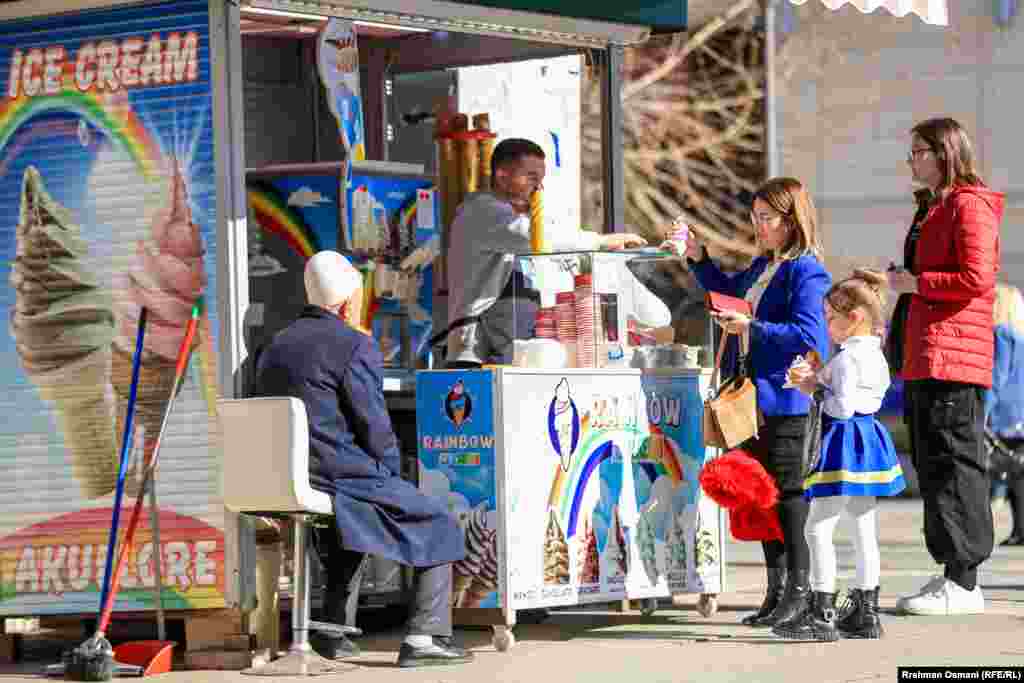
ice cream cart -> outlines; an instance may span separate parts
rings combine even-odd
[[[660,599],[687,592],[701,595],[702,609],[713,611],[716,595],[724,589],[724,512],[701,492],[697,475],[714,451],[703,446],[701,423],[703,400],[710,387],[710,323],[705,320],[705,334],[684,344],[655,341],[659,335],[636,314],[645,295],[641,269],[629,268],[639,276],[622,279],[622,266],[634,260],[651,262],[648,254],[582,253],[525,256],[517,260],[542,291],[536,329],[518,334],[515,364],[472,370],[421,371],[417,378],[419,479],[422,490],[444,499],[466,532],[467,556],[453,567],[456,620],[492,623],[498,649],[510,647],[517,611],[639,599],[649,614]],[[590,284],[572,289],[574,315],[561,311],[553,332],[545,329],[546,300],[564,301],[571,282]],[[576,273],[579,262],[586,262],[584,278]]]

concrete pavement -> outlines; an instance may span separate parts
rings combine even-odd
[[[763,572],[757,544],[732,542],[727,551],[729,588],[720,598],[719,614],[706,620],[693,609],[695,598],[684,598],[682,606],[662,609],[647,619],[637,612],[579,611],[556,612],[544,624],[519,626],[516,630],[517,646],[505,654],[494,651],[488,631],[461,631],[461,639],[476,652],[476,661],[469,665],[421,670],[399,670],[393,666],[400,634],[368,637],[359,642],[365,652],[351,671],[319,679],[349,683],[476,683],[480,681],[541,683],[550,680],[574,680],[610,683],[699,681],[703,683],[788,681],[821,683],[895,680],[899,665],[1024,665],[1024,548],[997,548],[991,560],[982,567],[981,580],[987,603],[986,615],[954,618],[901,617],[892,612],[897,597],[920,587],[934,570],[921,538],[921,502],[915,498],[884,502],[879,514],[882,549],[882,605],[886,637],[879,641],[843,641],[833,644],[785,643],[765,631],[742,626],[737,621],[760,602]],[[162,677],[163,681],[205,683],[252,680],[235,672],[181,671]],[[26,662],[17,667],[0,668],[0,683],[38,680],[39,662]],[[852,547],[843,524],[836,539],[840,550],[841,582],[853,575]],[[998,509],[996,541],[1008,535],[1008,511]]]

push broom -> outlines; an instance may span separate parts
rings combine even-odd
[[[202,306],[201,297],[194,305],[178,355],[174,378],[151,458],[145,468],[141,485],[114,567],[111,581],[95,635],[71,653],[65,673],[66,677],[81,681],[110,681],[116,673],[140,675],[159,672],[139,664],[117,663],[115,657],[116,653],[104,636],[109,624],[123,569],[132,546],[133,537],[137,528],[147,489],[157,466],[161,443],[173,405],[183,385]],[[138,643],[125,643],[117,649],[133,655],[132,659],[140,659],[147,662],[157,655],[161,656],[161,673],[169,670],[172,644],[156,641],[146,641]],[[160,562],[158,550],[155,561]]]

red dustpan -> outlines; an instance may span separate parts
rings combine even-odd
[[[173,641],[151,640],[126,642],[113,648],[114,659],[117,664],[138,667],[142,671],[137,675],[146,676],[168,673],[172,670],[172,664],[173,650],[177,643]]]

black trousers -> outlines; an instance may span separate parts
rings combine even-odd
[[[810,504],[803,497],[803,447],[806,437],[807,415],[777,416],[766,416],[757,438],[747,442],[742,446],[756,457],[775,481],[780,491],[780,496],[777,510],[784,541],[764,541],[762,545],[767,567],[773,569],[810,570],[810,555],[804,531]]]
[[[908,427],[910,432],[913,463],[917,473],[924,506],[924,535],[929,552],[937,563],[945,565],[945,576],[969,590],[976,586],[977,567],[990,556],[995,541],[989,495],[988,461],[984,441],[983,387],[974,385],[940,380],[926,379],[906,382]]]
[[[407,634],[412,635],[424,635],[450,637],[452,633],[451,597],[452,593],[452,567],[450,563],[431,567],[414,569],[413,598],[407,623]],[[341,548],[335,528],[317,529],[315,546],[326,574],[325,581],[324,603],[326,620],[336,623],[344,623],[346,606],[357,592],[354,584],[366,555]]]

